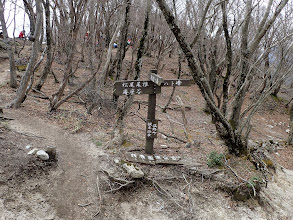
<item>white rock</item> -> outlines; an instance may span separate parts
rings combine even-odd
[[[290,129],[286,129],[286,132],[289,133]]]
[[[267,125],[267,127],[271,128],[271,129],[275,127],[271,125]]]
[[[33,155],[37,153],[38,149],[36,148],[34,148],[28,152],[28,155]]]
[[[29,149],[31,148],[31,145],[28,145],[24,148]]]
[[[49,155],[43,150],[39,150],[39,152],[38,150],[36,154],[37,156],[38,157],[42,160],[48,160],[49,159]]]
[[[120,159],[116,158],[115,157],[114,161],[116,164],[120,164]]]

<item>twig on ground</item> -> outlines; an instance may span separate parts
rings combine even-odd
[[[172,135],[167,134],[159,130],[158,129],[158,133],[160,133],[166,136],[166,137],[174,139],[179,141],[183,143],[187,143],[187,141],[183,140],[182,139]]]
[[[100,214],[102,202],[102,198],[100,190],[100,185],[99,187],[100,184],[99,177],[97,174],[97,178],[96,182],[99,198],[99,205],[98,210],[92,217],[94,218],[98,215]]]
[[[106,170],[102,170],[101,172],[105,173],[109,178],[110,180],[116,184],[121,185],[117,188],[114,188],[110,190],[104,192],[106,192],[106,193],[118,191],[118,190],[122,189],[122,188],[134,183],[136,182],[134,181],[130,181],[123,179],[114,177],[109,174]]]
[[[33,92],[35,92],[40,94],[44,97],[38,97],[36,98],[49,99],[49,97],[44,93],[34,88],[32,88]]]
[[[186,185],[181,189],[184,190],[188,185],[189,187],[190,190],[190,187],[192,180],[189,182],[187,180],[184,174],[182,173],[183,178],[187,184],[187,185]]]
[[[245,182],[251,186],[253,190],[254,196],[255,197],[256,196],[256,192],[255,188],[252,183],[241,177],[231,168],[232,167],[228,165],[227,162],[227,161],[225,157],[225,166],[229,168],[234,175],[241,180]]]
[[[78,204],[78,206],[82,207],[86,207],[93,204],[91,201],[90,203],[84,204]]]
[[[157,191],[163,195],[164,195],[170,198],[170,200],[174,202],[176,205],[182,209],[184,209],[184,207],[183,207],[174,199],[172,195],[162,188],[159,183],[155,180],[154,179],[146,178],[147,180],[152,182],[153,186],[155,187]]]
[[[134,181],[127,181],[123,184],[116,182],[115,183],[121,186],[117,187],[119,188],[114,188],[110,190],[104,192],[106,192],[106,193],[118,191],[118,190],[122,189],[122,188],[134,183],[136,182]]]

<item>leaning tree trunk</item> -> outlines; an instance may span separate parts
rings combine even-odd
[[[221,111],[216,105],[213,99],[213,94],[211,88],[207,79],[203,71],[198,63],[195,59],[195,57],[191,49],[177,24],[176,25],[175,19],[170,10],[166,4],[164,0],[156,0],[156,1],[164,16],[168,24],[170,29],[173,33],[183,52],[188,62],[188,65],[192,75],[208,105],[211,110],[213,119],[216,125],[218,131],[224,141],[227,145],[230,153],[237,155],[247,154],[247,147],[245,143],[242,139],[240,134],[237,134],[235,130],[232,127],[227,119]]]
[[[4,14],[4,8],[1,0],[0,1],[0,20],[2,28],[4,39],[4,41],[6,45],[8,51],[10,66],[10,81],[9,83],[10,87],[15,88],[17,87],[16,72],[16,70],[14,56],[12,48],[11,44],[10,46],[9,38],[5,21]]]
[[[45,4],[44,4],[46,19],[46,39],[47,43],[46,62],[43,72],[37,83],[35,87],[36,90],[40,91],[47,78],[47,77],[51,70],[52,60],[52,37],[51,33],[50,16],[50,11],[49,0],[46,0]]]
[[[289,113],[290,114],[290,118],[289,127],[290,127],[288,140],[288,144],[293,145],[293,104],[292,102]]]
[[[36,5],[37,15],[35,31],[34,36],[35,41],[33,42],[33,46],[30,59],[26,69],[26,71],[21,80],[20,86],[17,91],[17,94],[12,104],[11,103],[11,107],[15,108],[19,108],[21,104],[26,98],[26,93],[28,84],[32,74],[33,74],[33,70],[38,56],[39,46],[39,41],[42,23],[43,11],[41,3],[41,1],[36,1]]]

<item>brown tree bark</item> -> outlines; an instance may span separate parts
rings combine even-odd
[[[149,21],[149,17],[151,9],[151,4],[150,0],[148,0],[145,14],[144,29],[143,28],[142,36],[140,40],[140,44],[138,49],[136,62],[135,63],[135,70],[136,74],[135,75],[134,80],[136,80],[140,77],[140,73],[142,65],[142,56],[144,55],[145,49],[145,42],[148,32]]]
[[[46,36],[47,46],[46,59],[46,63],[42,74],[37,83],[35,87],[36,90],[40,91],[47,78],[47,77],[51,70],[52,62],[52,38],[50,20],[50,9],[49,0],[46,0],[46,2],[44,4],[46,19]]]
[[[10,69],[10,81],[9,83],[10,87],[15,88],[17,87],[16,72],[15,62],[13,49],[12,48],[9,38],[5,21],[4,14],[4,7],[1,0],[0,1],[0,21],[2,28],[5,45],[6,45],[9,57]]]
[[[288,144],[293,145],[293,104],[292,102],[289,112],[290,118],[289,127],[290,127],[288,140],[288,142],[287,140]]]
[[[130,13],[131,0],[124,0],[125,8],[125,16],[123,25],[121,29],[120,35],[120,39],[119,46],[116,57],[117,63],[115,81],[119,80],[121,75],[122,69],[123,59],[124,61],[125,56],[127,43],[127,39],[128,29],[130,21],[130,17],[129,13]],[[115,106],[117,106],[117,102],[119,97],[115,95],[113,95],[113,101]],[[115,60],[114,63],[116,64]]]
[[[43,15],[43,11],[41,3],[41,1],[36,1],[36,8],[37,14],[35,31],[34,36],[33,36],[35,40],[33,43],[31,55],[29,62],[27,66],[26,71],[21,80],[20,86],[17,91],[17,94],[14,100],[11,105],[11,107],[15,108],[19,108],[21,104],[26,98],[26,93],[29,81],[33,72],[34,67],[38,56],[39,46],[39,41],[41,29],[41,24]]]

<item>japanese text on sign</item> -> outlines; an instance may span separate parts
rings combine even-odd
[[[182,81],[180,80],[175,80],[169,81],[171,80],[167,81],[164,81],[163,86],[181,86],[182,85]]]
[[[158,127],[158,121],[156,120],[152,121],[147,121],[147,126],[146,137],[149,138],[155,138],[157,137]]]
[[[142,89],[140,88],[145,88],[149,86],[149,85],[148,81],[142,81],[144,82],[138,81],[136,82],[123,82],[122,85],[123,89],[122,94],[125,95],[129,95],[142,94]]]

